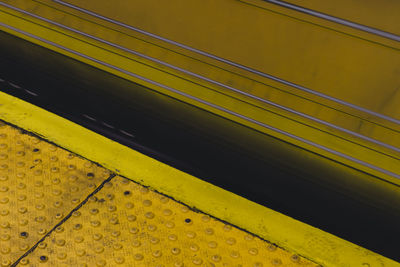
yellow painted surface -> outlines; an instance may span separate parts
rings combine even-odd
[[[174,72],[147,61],[101,44],[92,40],[56,27],[57,31],[48,28],[48,23],[33,18],[8,9],[3,7],[2,19],[7,23],[18,29],[24,29],[40,37],[78,52],[112,65],[112,67],[96,63],[91,60],[69,52],[18,33],[12,30],[4,28],[2,29],[19,36],[103,69],[148,87],[223,116],[261,131],[305,148],[388,180],[394,183],[399,183],[398,179],[332,154],[323,150],[267,129],[261,126],[220,110],[216,109],[184,96],[172,92],[153,84],[128,75],[114,68],[122,68],[144,77],[149,78],[164,85],[180,90],[197,98],[220,106],[224,109],[236,112],[281,130],[292,133],[308,140],[361,160],[378,166],[394,173],[400,173],[397,153],[358,139],[331,129],[325,128],[293,115],[280,111],[275,108],[256,105],[250,102],[243,101],[214,88],[197,82],[197,80],[189,80],[182,76],[176,76]],[[85,30],[85,24],[89,30],[91,25],[87,25],[77,17],[68,17],[66,13],[61,12],[35,2],[20,1],[15,1],[14,5],[24,7],[28,10],[35,9],[35,13],[45,17],[50,15],[53,20],[66,21],[66,15],[75,28]],[[383,136],[389,140],[397,142],[399,139],[395,132],[390,130],[386,132],[367,125],[361,121],[359,127]],[[100,35],[109,36],[105,33],[112,34],[108,30],[100,28],[91,28],[104,30]],[[331,118],[334,122],[335,115]]]
[[[229,225],[216,220],[204,214],[195,212],[183,205],[139,185],[125,178],[115,177],[105,184],[103,188],[91,196],[87,202],[69,219],[48,237],[41,242],[38,248],[24,259],[32,266],[210,266],[317,266],[317,264],[281,249],[250,234]]]
[[[301,0],[286,0],[285,2],[291,3],[340,18],[388,32],[400,35],[400,27],[398,15],[400,11],[400,3],[395,0],[382,0],[378,2],[373,0],[343,0],[327,1],[309,0],[305,1]]]
[[[81,155],[146,186],[150,187],[179,201],[255,234],[289,251],[306,257],[325,266],[362,266],[363,263],[367,263],[371,266],[399,266],[400,264],[317,229],[304,224],[226,191],[168,166],[88,130],[84,128],[16,98],[0,93],[0,118],[37,134],[77,154]]]
[[[326,121],[347,129],[399,147],[400,143],[398,136],[400,127],[397,125],[338,104],[310,94],[302,92],[293,88],[274,81],[205,57],[148,37],[116,25],[64,7],[51,2],[50,4],[56,8],[64,10],[87,21],[91,21],[95,25],[82,27],[85,23],[76,24],[71,17],[67,22],[63,17],[62,23],[73,28],[83,29],[85,32],[101,38],[107,36],[106,40],[165,61],[176,66],[193,71],[198,74],[233,87],[242,91],[274,102]],[[249,102],[255,105],[270,109],[271,107],[260,102],[222,88],[212,88]],[[116,19],[139,28],[150,30],[141,24],[134,24],[135,21],[123,20],[119,14]],[[335,131],[328,127],[319,125],[318,127],[331,131]],[[111,33],[105,30],[101,26],[118,32]],[[345,89],[346,92],[361,92],[353,89]],[[225,43],[221,41],[220,45],[225,51]],[[186,33],[182,32],[180,38],[186,38]],[[259,8],[268,8],[263,5],[259,6],[255,5]],[[102,5],[96,5],[95,12]],[[236,61],[231,57],[227,57],[228,60]],[[259,4],[265,3],[261,1],[254,1]],[[291,70],[292,68],[285,65],[286,69]],[[167,48],[160,51],[160,46]],[[263,51],[262,54],[268,54],[268,51]],[[201,84],[202,80],[194,79]],[[336,91],[332,96],[337,97]],[[395,106],[391,111],[396,112]],[[168,27],[163,23],[162,27]],[[162,33],[160,37],[166,37]],[[206,48],[202,50],[209,52]],[[88,5],[88,1],[83,4]],[[112,11],[107,10],[107,14]],[[223,24],[218,21],[218,25]],[[329,33],[328,29],[323,29]],[[336,58],[341,57],[331,55]],[[128,36],[135,37],[130,39]],[[294,70],[300,73],[302,71]],[[40,1],[46,3],[48,1]]]
[[[67,0],[66,2],[74,4],[102,15],[134,26],[152,33],[218,56],[326,94],[395,118],[400,119],[400,112],[397,108],[400,104],[400,94],[398,90],[400,83],[400,48],[398,43],[393,47],[386,47],[349,34],[345,34],[319,26],[312,16],[305,21],[299,21],[304,15],[300,13],[293,17],[288,15],[287,9],[267,4],[261,0],[249,2],[259,4],[259,6],[249,5],[242,1],[223,0],[219,1],[200,1],[175,0],[162,3],[156,0],[129,2],[121,0],[111,2],[91,0]],[[393,25],[399,25],[399,16],[394,16],[393,20],[398,21]],[[369,0],[370,13],[374,11]],[[385,5],[375,1],[374,5]],[[375,22],[380,18],[374,18]]]

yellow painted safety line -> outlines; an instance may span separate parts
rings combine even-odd
[[[396,184],[400,183],[399,174],[400,167],[397,160],[365,147],[339,139],[326,133],[273,113],[254,108],[246,103],[241,103],[230,97],[201,88],[197,84],[181,79],[172,79],[171,75],[134,61],[117,55],[108,51],[72,37],[10,14],[4,13],[7,22],[35,33],[36,38],[11,29],[6,27],[2,28],[6,31],[28,40],[64,54],[117,75],[141,84],[194,105],[256,129],[332,159],[346,164]],[[298,134],[308,138],[295,138],[287,133],[292,129],[296,129]],[[43,42],[49,36],[55,40],[62,40],[63,46],[49,41]],[[119,67],[123,66],[127,69],[135,69],[135,74]],[[156,81],[169,81],[167,86]],[[331,147],[325,147],[318,143],[326,143]],[[241,118],[237,116],[237,112],[231,110],[239,110]],[[152,76],[152,80],[144,77]],[[272,129],[281,129],[278,132]],[[44,40],[41,36],[47,36]],[[202,102],[197,101],[202,98]],[[178,88],[183,91],[174,89]],[[212,103],[219,103],[218,105]]]
[[[150,187],[190,206],[244,229],[295,253],[305,256],[325,266],[364,266],[361,264],[367,263],[371,266],[400,266],[398,263],[346,241],[288,217],[182,172],[86,129],[76,124],[28,103],[4,93],[0,93],[0,118],[34,133],[71,151],[85,157],[146,186]]]

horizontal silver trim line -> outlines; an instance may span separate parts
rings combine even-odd
[[[380,118],[391,122],[400,125],[400,120],[367,109],[336,98],[313,90],[305,87],[285,80],[274,76],[231,61],[208,53],[177,42],[171,40],[126,24],[106,17],[85,9],[79,7],[65,2],[60,0],[51,0],[60,4],[90,15],[137,32],[142,34],[174,45],[185,49],[219,61],[238,68],[244,70],[289,86],[293,87],[300,90],[329,100],[343,105],[366,113]]]
[[[313,142],[303,138],[271,126],[225,108],[201,99],[178,90],[157,82],[107,63],[78,52],[63,46],[55,43],[21,30],[0,22],[0,26],[1,26],[37,40],[48,44],[63,50],[99,64],[118,71],[147,83],[149,83],[193,100],[226,113],[245,120],[275,132],[282,134],[286,136],[307,144],[326,151],[335,155],[346,159],[374,170],[396,178],[400,180],[400,175],[366,162],[360,160],[345,154]]]
[[[267,2],[287,8],[304,13],[310,15],[343,25],[363,31],[376,35],[389,39],[396,41],[400,41],[400,36],[378,29],[367,26],[336,17],[316,11],[306,8],[293,4],[278,0],[262,0]]]
[[[308,119],[313,121],[338,130],[357,137],[370,142],[378,145],[392,150],[400,153],[400,148],[393,146],[388,144],[352,131],[319,119],[287,107],[280,105],[276,103],[254,95],[242,91],[238,89],[200,75],[173,65],[152,57],[143,54],[138,52],[105,40],[80,31],[75,29],[42,17],[24,10],[14,7],[9,7],[15,10],[47,22],[59,27],[60,27],[87,37],[127,52],[154,62],[200,79],[229,90],[262,102],[275,107]],[[1,1],[0,3],[2,6],[3,4]]]

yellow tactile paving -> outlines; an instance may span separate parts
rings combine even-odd
[[[112,175],[109,171],[58,147],[13,127],[0,122],[0,266],[26,265],[31,266],[112,266],[116,265],[137,266],[315,266],[315,264],[299,256],[286,251],[232,226],[190,209],[182,204],[122,177],[117,176],[104,183]]]
[[[23,133],[17,129],[0,122],[0,266],[7,266],[13,263],[34,245],[70,212],[76,207],[106,179],[111,175],[108,171],[53,145],[27,134]]]
[[[243,231],[212,218],[202,213],[191,210],[185,206],[158,193],[149,190],[127,179],[117,176],[105,184],[103,188],[95,194],[58,229],[52,233],[30,254],[20,262],[32,266],[184,266],[317,266],[308,260],[288,252]]]

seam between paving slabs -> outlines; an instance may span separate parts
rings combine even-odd
[[[13,267],[17,266],[21,260],[27,256],[35,250],[39,244],[52,234],[55,229],[63,224],[72,216],[73,212],[74,212],[80,209],[89,199],[89,198],[95,194],[104,187],[105,184],[110,181],[117,175],[113,173],[111,173],[109,177],[106,179],[91,193],[79,204],[73,209],[58,223],[45,235],[35,244],[26,252],[11,265]]]
[[[30,136],[35,137],[45,142],[69,152],[81,158],[109,171],[110,171],[109,177],[102,181],[100,185],[92,192],[80,203],[73,209],[58,223],[50,230],[27,251],[14,262],[9,266],[13,267],[17,266],[23,258],[27,256],[35,250],[39,244],[49,236],[56,228],[60,226],[71,217],[73,213],[81,208],[88,200],[92,196],[102,189],[106,183],[112,180],[117,175],[106,168],[102,166],[96,162],[91,161],[86,158],[71,151],[55,143],[48,140],[42,136],[28,131],[18,126],[3,120],[0,120],[0,123],[2,123],[18,130],[21,134]]]
[[[191,211],[195,213],[200,213],[208,216],[213,219],[218,221],[226,225],[229,225],[236,228],[241,231],[248,234],[258,238],[263,241],[267,243],[275,246],[278,248],[288,252],[292,252],[288,249],[282,247],[277,244],[266,239],[243,228],[233,224],[232,223],[214,216],[209,214],[206,212],[199,209],[195,207],[192,207],[180,201],[175,199],[174,197],[170,196],[158,191],[155,189],[148,186],[145,186],[136,181],[132,179],[119,174],[115,176],[117,176],[121,177],[130,181],[136,184],[145,188],[148,188],[154,192],[182,205],[186,207]],[[309,261],[318,264],[320,263],[314,259],[313,259],[307,255],[301,254],[296,254],[299,256]],[[321,263],[319,266],[323,266]]]
[[[244,232],[254,236],[269,244],[271,244],[285,251],[291,252],[295,254],[294,252],[289,249],[284,248],[275,243],[268,240],[262,237],[243,228],[233,224],[232,223],[219,218],[209,214],[195,207],[191,207],[184,203],[175,199],[174,197],[166,195],[160,192],[159,192],[153,188],[150,189],[153,190],[153,191],[168,198],[169,198],[174,201],[188,207],[190,210],[196,213],[201,213],[206,215],[213,219],[236,228]],[[319,264],[320,262],[314,259],[313,259],[307,255],[299,253],[297,255],[309,261],[314,263]],[[130,181],[145,187],[139,183],[129,178],[125,177],[121,175],[117,175],[119,176],[127,179]],[[319,266],[321,267],[324,265],[320,264]]]

